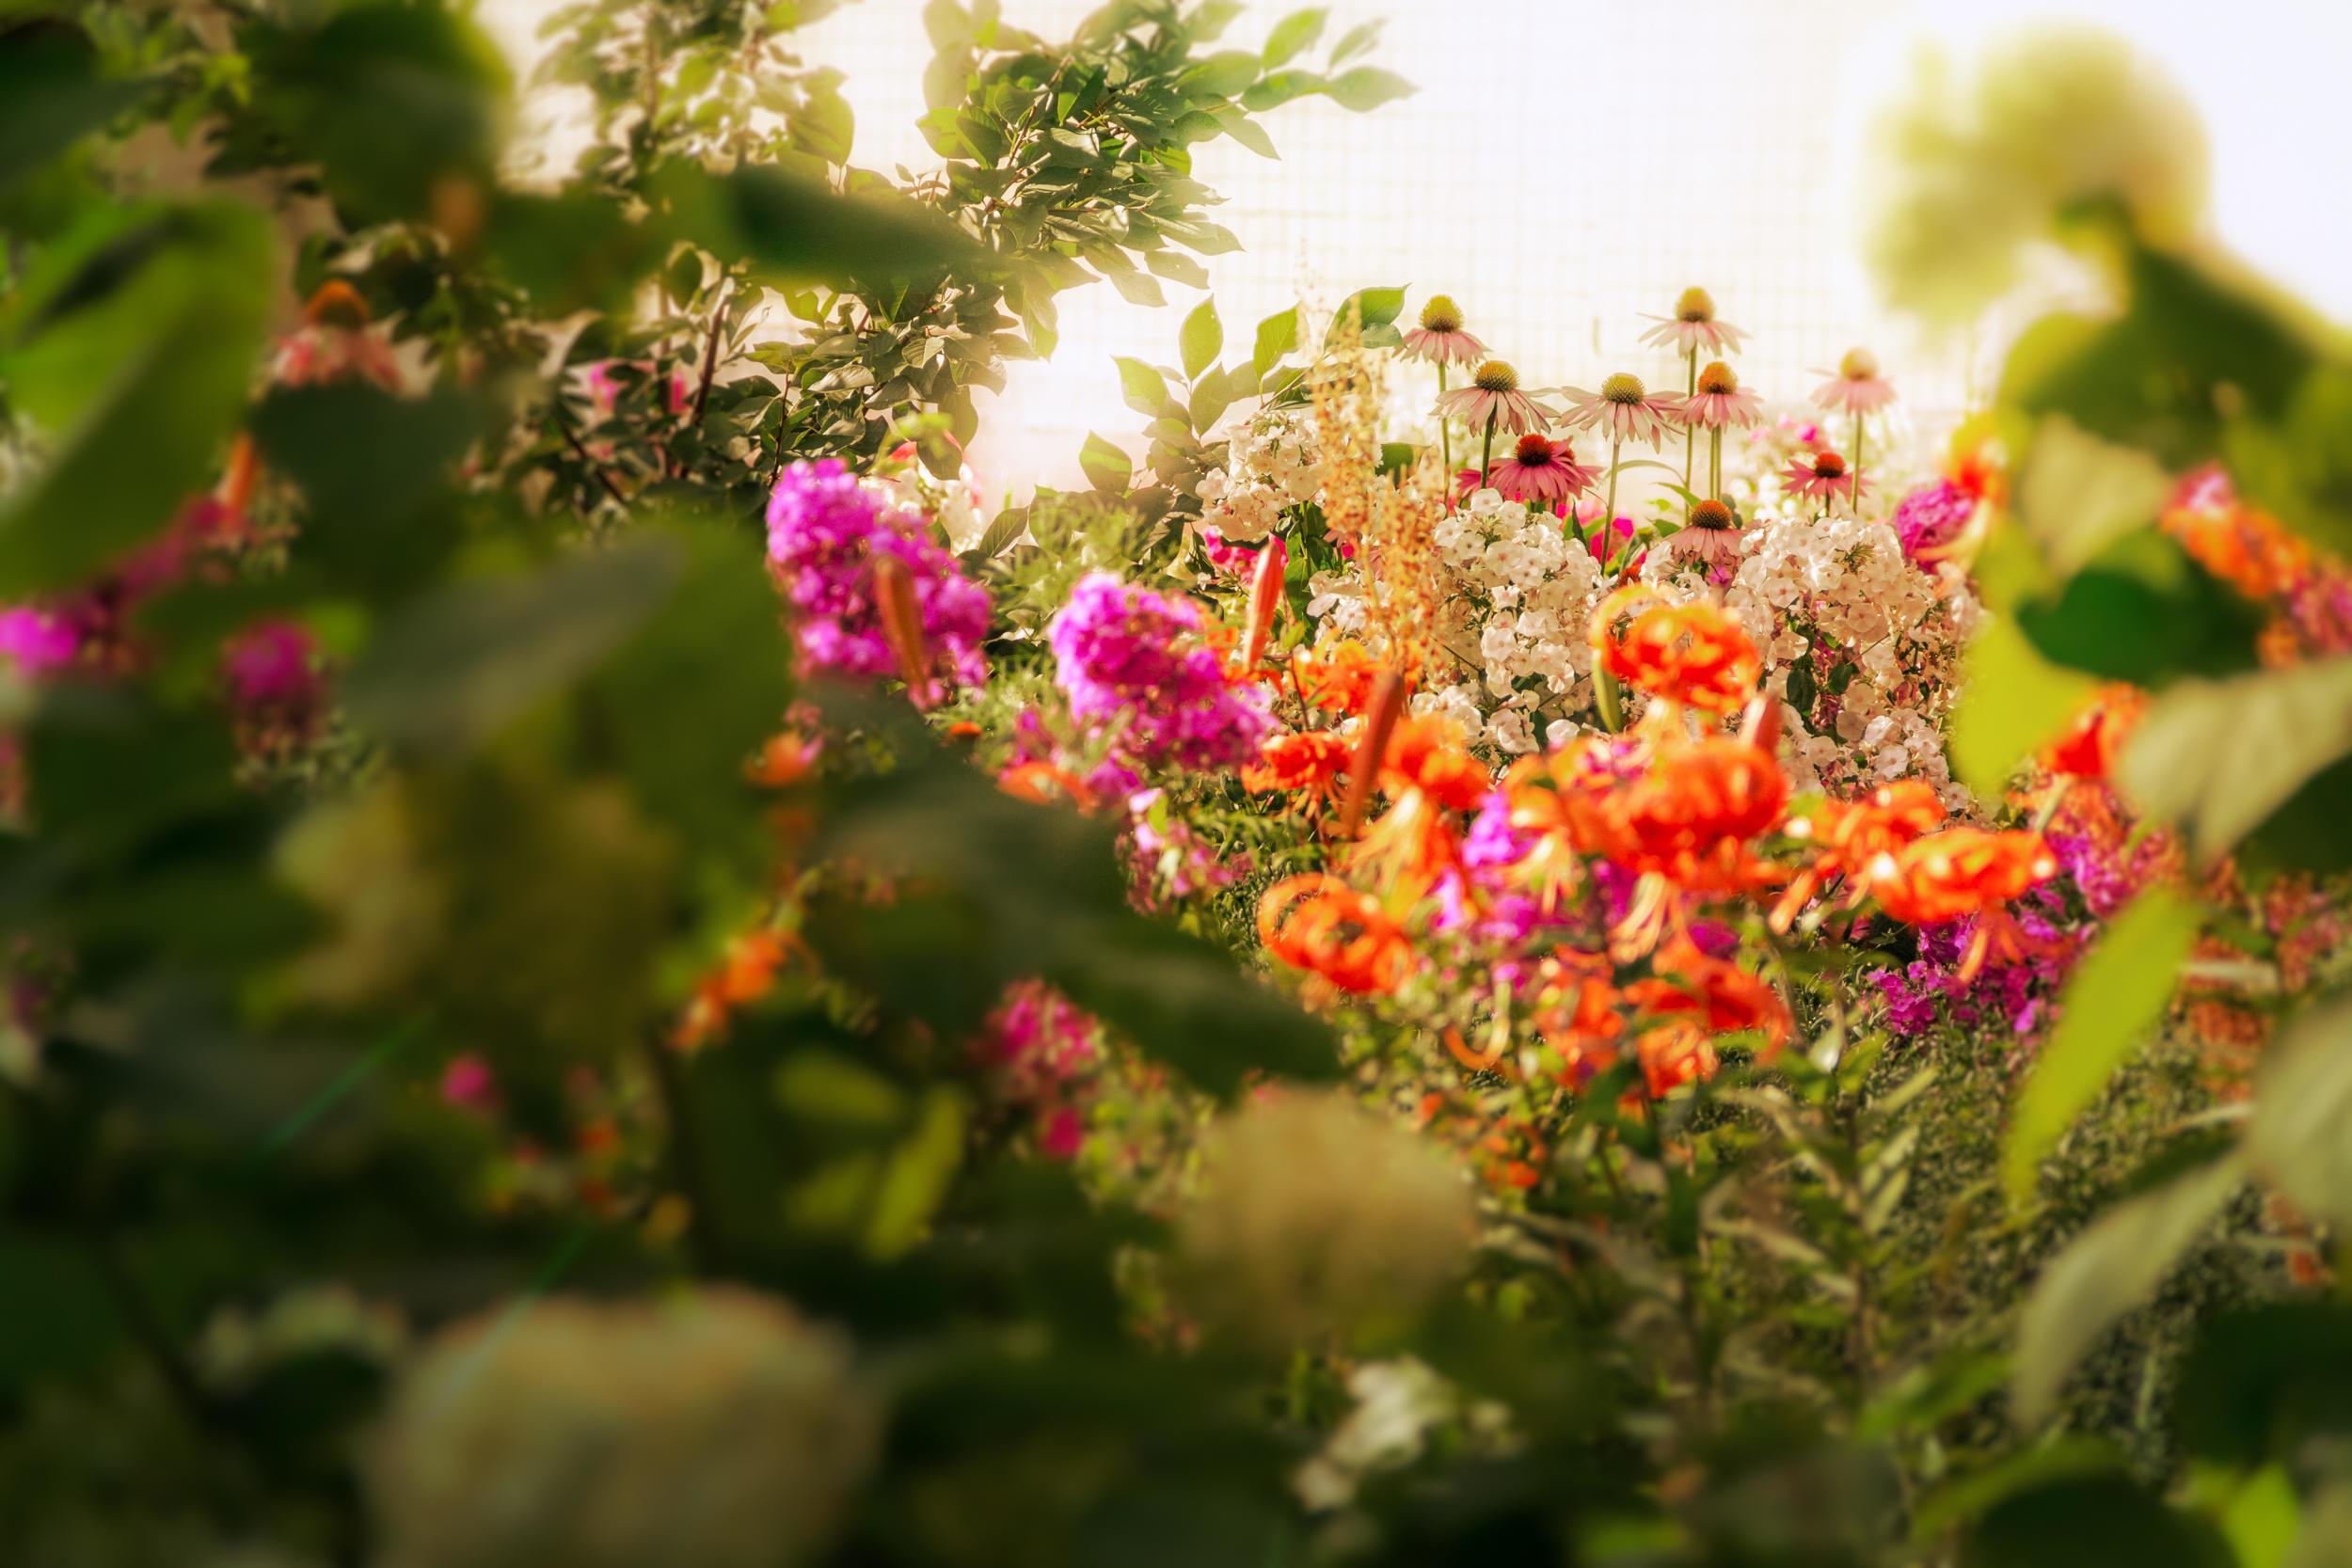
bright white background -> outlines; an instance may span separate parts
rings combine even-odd
[[[1617,368],[1669,381],[1670,361],[1634,347],[1645,312],[1664,313],[1686,284],[1708,286],[1725,318],[1756,334],[1740,370],[1769,400],[1797,402],[1849,345],[1874,346],[1922,426],[1959,409],[1997,362],[2000,323],[1956,341],[1926,342],[1879,308],[1857,262],[1854,151],[1928,40],[1961,49],[2038,20],[2092,21],[2122,33],[2166,65],[2205,116],[2217,231],[2235,250],[2342,321],[2352,318],[2352,120],[2339,97],[2352,45],[2352,0],[1967,0],[1965,6],[1900,0],[1333,0],[1326,42],[1360,19],[1390,19],[1375,62],[1414,80],[1419,95],[1363,117],[1307,100],[1263,118],[1282,157],[1270,163],[1224,139],[1197,148],[1199,178],[1231,198],[1215,215],[1242,239],[1243,251],[1206,261],[1231,341],[1303,293],[1327,305],[1361,284],[1408,284],[1412,309],[1431,291],[1453,293],[1487,344],[1517,363],[1527,385],[1585,384]],[[1111,355],[1172,361],[1177,325],[1198,294],[1171,282],[1168,309],[1132,307],[1103,283],[1062,296],[1062,341],[1051,363],[1016,365],[974,459],[992,496],[1080,482],[1074,452],[1089,428],[1129,441],[1143,422],[1120,404]],[[928,51],[917,0],[863,0],[801,34],[808,58],[843,69],[857,119],[856,162],[878,169],[932,161],[914,125]],[[485,0],[485,16],[523,59],[548,0]],[[1003,0],[1007,21],[1041,32],[1065,31],[1095,0]],[[1219,46],[1252,46],[1291,6],[1260,0]],[[563,104],[539,108],[559,141]]]

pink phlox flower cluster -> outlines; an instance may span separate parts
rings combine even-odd
[[[1202,644],[1200,612],[1187,601],[1123,582],[1107,572],[1096,572],[1082,579],[1048,626],[1047,638],[1057,663],[1057,679],[1076,719],[1089,726],[1117,727],[1117,750],[1143,765],[1204,769],[1239,766],[1254,757],[1260,741],[1273,727],[1261,689],[1228,684],[1216,652]]]
[[[903,563],[912,581],[928,651],[945,658],[959,683],[975,687],[986,678],[981,647],[989,630],[990,606],[985,590],[963,576],[954,557],[930,536],[920,515],[885,504],[857,481],[838,459],[794,463],[779,477],[767,512],[771,569],[794,610],[795,640],[804,662],[814,670],[871,677],[895,673],[898,667],[883,631],[874,588],[874,557],[885,553]]]

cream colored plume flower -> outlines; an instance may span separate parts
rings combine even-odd
[[[1325,1333],[1375,1332],[1409,1322],[1462,1272],[1475,1236],[1475,1210],[1470,1188],[1455,1164],[1428,1141],[1339,1092],[1267,1093],[1224,1121],[1208,1141],[1202,1186],[1180,1221],[1180,1250],[1193,1305],[1201,1316],[1272,1349],[1299,1344]]]
[[[2073,204],[2106,198],[2119,202],[2143,235],[2160,243],[2176,243],[2195,233],[2204,215],[2208,157],[2201,130],[2190,101],[2156,67],[2111,35],[2085,28],[2052,28],[2023,35],[1987,54],[1973,76],[1962,77],[1940,56],[1924,57],[1908,94],[1879,129],[1867,179],[1875,210],[1866,242],[1871,264],[1890,300],[1940,323],[1958,324],[1973,316],[2017,282],[2024,247],[2047,234],[2059,212]]]
[[[785,1304],[745,1290],[717,1288],[649,1305],[543,1300],[458,1324],[427,1346],[400,1386],[366,1467],[373,1515],[386,1534],[379,1568],[501,1568],[540,1562],[572,1568],[784,1568],[808,1560],[825,1544],[877,1456],[882,1412],[855,1376],[845,1338],[803,1321]]]

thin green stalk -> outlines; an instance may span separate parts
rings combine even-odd
[[[1451,459],[1450,443],[1450,420],[1441,411],[1439,415],[1441,452],[1447,484],[1451,486],[1454,482],[1454,469]],[[1440,409],[1447,390],[1447,377],[1445,361],[1439,360],[1437,365],[1437,372]]]
[[[1694,429],[1686,422],[1686,456],[1683,485],[1686,492],[1691,488],[1692,455],[1695,434]],[[1695,396],[1696,364],[1696,348],[1694,343],[1688,352],[1688,372],[1686,396]]]
[[[1500,409],[1490,413],[1486,425],[1480,468],[1480,483],[1482,488],[1487,487],[1491,460],[1491,450]]]
[[[1709,498],[1721,499],[1722,483],[1721,450],[1723,436],[1722,428],[1718,426],[1710,430],[1710,451]]]
[[[1864,418],[1858,408],[1854,416],[1852,476],[1853,482],[1853,493],[1858,513],[1858,499],[1862,471],[1864,442]]]
[[[1602,525],[1613,536],[1616,512],[1614,503],[1615,499],[1621,445],[1621,439],[1613,439],[1608,496]]]

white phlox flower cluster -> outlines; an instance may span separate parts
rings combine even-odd
[[[1202,476],[1197,491],[1203,504],[1203,521],[1231,542],[1250,543],[1266,537],[1289,508],[1315,501],[1323,486],[1320,444],[1311,418],[1302,409],[1263,411],[1249,419],[1230,439],[1226,467]]]
[[[1710,585],[1705,567],[1665,552],[1654,552],[1642,576],[1673,600],[1716,597],[1738,617],[1765,657],[1764,687],[1788,703],[1794,722],[1785,729],[1781,756],[1795,786],[1850,798],[1899,778],[1927,781],[1957,811],[1970,804],[1950,773],[1941,728],[1957,689],[1960,657],[1981,608],[1961,571],[1947,563],[1926,572],[1907,561],[1886,523],[1850,515],[1768,518],[1744,530],[1727,584]]]

